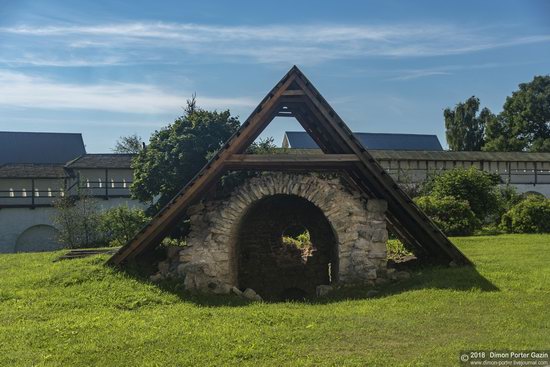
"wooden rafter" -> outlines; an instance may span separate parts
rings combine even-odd
[[[439,263],[470,264],[469,260],[457,249],[439,229],[412,201],[398,186],[355,137],[347,126],[295,65],[262,101],[240,128],[188,184],[127,244],[120,249],[109,261],[114,265],[133,259],[159,244],[171,229],[185,214],[187,208],[202,197],[227,170],[245,169],[268,170],[282,170],[303,169],[308,170],[331,169],[341,170],[344,174],[344,178],[360,190],[367,197],[381,198],[388,202],[387,221],[389,226],[407,245],[415,250],[423,257]],[[294,116],[321,148],[325,155],[245,155],[244,151],[276,116]]]

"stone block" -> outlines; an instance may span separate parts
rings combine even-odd
[[[241,297],[243,296],[243,292],[235,286],[234,286],[231,288],[231,292],[237,296]]]
[[[244,299],[245,298],[251,300],[256,300],[257,293],[252,289],[248,288],[243,292]]]
[[[381,242],[385,244],[388,239],[388,233],[386,229],[384,228],[379,228],[375,230],[374,229],[372,236],[372,241],[375,242]]]
[[[168,273],[170,266],[170,261],[166,260],[158,263],[158,269],[161,274],[164,274]]]
[[[163,279],[163,275],[159,273],[155,273],[157,274],[154,274],[149,277],[150,281],[154,282],[158,282],[162,280]]]
[[[316,287],[316,295],[319,297],[323,297],[325,296],[332,291],[333,291],[333,287],[329,285],[320,285]]]
[[[386,212],[387,208],[387,203],[385,200],[377,199],[369,199],[367,202],[367,211],[375,213],[382,213]]]
[[[367,271],[367,279],[369,280],[373,280],[377,279],[377,273],[375,269],[374,269]]]

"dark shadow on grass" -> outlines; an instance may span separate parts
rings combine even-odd
[[[430,266],[417,266],[410,270],[411,278],[406,280],[390,281],[384,284],[373,286],[344,287],[336,289],[324,297],[310,297],[300,301],[307,304],[325,304],[339,302],[347,300],[356,300],[386,297],[417,290],[432,289],[443,289],[462,291],[474,291],[489,292],[500,291],[497,287],[479,273],[474,266],[452,267]],[[232,295],[212,295],[192,293],[184,290],[183,279],[168,279],[155,283],[151,283],[142,266],[130,266],[120,270],[127,274],[140,280],[154,285],[164,291],[177,295],[182,301],[194,303],[201,306],[210,307],[228,306],[233,307],[241,307],[254,302]],[[264,301],[271,303],[280,303],[285,301]]]

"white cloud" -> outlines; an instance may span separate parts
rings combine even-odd
[[[167,60],[180,51],[189,56],[212,57],[224,57],[266,63],[290,63],[311,64],[333,59],[344,59],[364,57],[421,57],[462,54],[498,48],[537,43],[550,42],[550,35],[545,34],[508,37],[502,32],[448,25],[411,24],[407,25],[352,25],[330,24],[245,26],[225,26],[175,23],[134,23],[117,24],[37,26],[25,25],[0,28],[0,33],[9,34],[12,38],[25,37],[28,41],[47,36],[48,43],[30,42],[35,53],[34,63],[38,64],[43,60],[47,63],[52,53],[73,56],[77,67],[81,58],[95,57],[98,63],[111,64],[130,63],[154,52],[168,51]],[[30,59],[17,54],[12,57],[12,62],[33,63]],[[145,58],[144,62],[164,62],[159,58],[151,59]],[[65,63],[70,64],[71,58]]]
[[[181,111],[191,93],[171,93],[153,85],[129,83],[72,84],[60,82],[27,74],[0,70],[0,106],[32,108],[59,109],[84,109],[128,113],[160,113],[170,111]],[[201,107],[212,109],[224,109],[232,107],[252,107],[256,105],[251,98],[241,97],[211,97],[198,95],[198,102]]]

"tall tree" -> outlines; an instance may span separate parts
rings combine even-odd
[[[153,209],[159,209],[163,206],[206,164],[208,156],[219,149],[222,145],[238,128],[240,124],[237,118],[231,116],[229,110],[221,112],[204,110],[196,106],[195,98],[188,100],[184,115],[176,119],[173,123],[162,129],[154,132],[150,139],[149,145],[136,156],[132,163],[134,171],[134,181],[131,187],[133,197],[145,202],[151,201],[155,198],[159,197],[157,202]]]
[[[486,143],[484,150],[493,151],[517,151],[550,152],[550,75],[544,76],[535,76],[531,82],[519,84],[519,89],[507,98],[502,111],[496,120],[491,121],[487,126]]]
[[[123,136],[118,139],[113,150],[115,153],[132,154],[136,154],[140,152],[143,148],[143,142],[141,138],[136,134],[127,136]]]
[[[465,101],[457,104],[454,109],[446,108],[444,113],[447,141],[450,149],[454,151],[480,151],[484,143],[484,136],[485,124],[490,120],[495,118],[489,109],[485,108],[477,115],[480,104],[478,97],[472,96]]]

